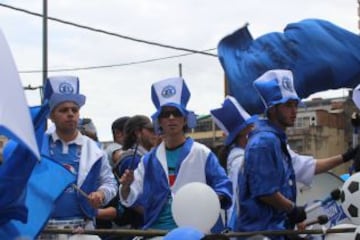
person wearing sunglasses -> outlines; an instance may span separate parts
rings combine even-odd
[[[141,196],[145,197],[144,206],[144,229],[153,229],[170,230],[177,227],[171,211],[171,206],[173,197],[179,189],[187,183],[196,182],[201,182],[207,184],[217,193],[222,208],[226,209],[231,206],[232,190],[232,185],[224,170],[221,166],[216,156],[208,147],[195,141],[191,138],[185,135],[187,129],[196,127],[196,117],[194,113],[186,109],[186,105],[190,97],[190,93],[183,78],[170,78],[156,82],[151,87],[152,100],[157,110],[152,116],[155,131],[162,136],[162,143],[143,157],[135,171],[128,170],[121,176],[120,183],[120,198],[122,203],[126,206],[131,206]],[[224,229],[220,221],[213,227],[212,232],[219,232]]]

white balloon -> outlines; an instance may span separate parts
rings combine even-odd
[[[354,240],[355,234],[355,232],[351,232],[349,233],[330,233],[325,235],[325,240]],[[331,228],[331,229],[346,228],[356,228],[356,225],[350,224],[340,224]]]
[[[360,84],[358,85],[357,85],[353,91],[352,97],[353,101],[358,108],[360,109]]]
[[[194,183],[189,183],[180,188],[176,193],[173,200],[172,207],[172,211],[174,219],[176,223],[179,227],[184,226],[188,226],[193,227],[205,233],[209,233],[211,228],[213,227],[219,217],[220,213],[220,202],[218,196],[212,188],[207,185],[203,183],[197,182],[192,182]]]
[[[344,212],[349,219],[350,219],[352,223],[359,225],[360,223],[360,172],[357,173],[352,175],[345,181],[345,182],[342,187],[341,200],[341,206]]]

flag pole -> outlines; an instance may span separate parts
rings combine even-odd
[[[48,31],[47,20],[48,16],[47,15],[47,0],[43,0],[43,42],[43,50],[42,54],[43,58],[42,57],[43,67],[42,86],[44,87],[47,79],[48,63],[48,57],[47,59],[48,53],[48,41],[47,34],[48,36],[47,29]],[[41,91],[41,101],[43,104],[43,91]]]

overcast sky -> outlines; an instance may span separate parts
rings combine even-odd
[[[318,18],[330,21],[337,25],[358,34],[357,0],[246,0],[151,0],[56,0],[48,2],[48,16],[139,39],[195,50],[203,50],[215,48],[221,39],[248,22],[250,31],[255,38],[267,33],[277,31],[282,32],[286,24],[296,22],[308,18]],[[80,78],[80,91],[87,96],[87,101],[81,112],[82,117],[92,118],[97,128],[100,140],[105,141],[111,140],[110,126],[113,120],[124,115],[144,114],[150,116],[155,110],[150,97],[150,85],[156,81],[179,75],[179,64],[182,63],[182,74],[192,94],[187,108],[193,110],[198,114],[208,114],[210,109],[219,107],[224,97],[224,74],[217,57],[193,54],[191,55],[147,63],[91,70],[56,72],[49,72],[48,76],[63,75],[74,75]],[[159,47],[107,35],[48,20],[48,67],[50,71],[54,69],[73,68],[108,65],[117,65],[179,55],[187,52]],[[0,26],[9,44],[19,71],[42,70],[42,18],[16,11],[0,6]],[[39,13],[43,11],[42,0],[10,0],[0,2],[16,7]],[[20,76],[24,85],[38,86],[42,85],[42,72],[27,74],[21,72]],[[40,102],[39,91],[26,91],[29,104],[34,106]],[[216,49],[210,52],[217,55]]]

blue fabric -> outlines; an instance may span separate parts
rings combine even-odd
[[[270,195],[279,192],[285,197],[296,203],[296,192],[295,175],[290,156],[286,148],[286,136],[284,132],[272,125],[266,120],[261,120],[256,123],[256,128],[250,135],[249,141],[246,147],[245,154],[244,171],[239,173],[238,184],[239,182],[239,196],[240,210],[238,231],[276,230],[285,230],[285,226],[286,212],[278,210],[262,202],[259,197]],[[271,239],[284,239],[281,237],[271,237]]]
[[[3,152],[4,163],[0,166],[0,226],[4,224],[12,219],[21,221],[26,223],[28,211],[25,205],[26,185],[34,167],[38,161],[28,149],[23,144],[19,144],[17,141],[11,140],[5,145]],[[38,137],[43,134],[43,131],[49,110],[47,104],[44,105],[30,108],[31,115],[35,130],[36,139],[38,144],[41,142],[41,137]],[[13,135],[9,135],[2,131],[2,134],[9,136]]]
[[[43,101],[45,102],[40,106],[34,106],[30,107],[30,111],[34,126],[35,131],[35,135],[38,146],[41,146],[44,133],[46,129],[47,118],[49,114],[50,111],[49,108],[47,101]]]
[[[58,199],[54,209],[50,218],[63,219],[80,218],[84,218],[84,215],[80,206],[78,202],[78,191],[71,186],[58,198]],[[68,150],[67,154],[63,154],[63,145],[61,141],[56,141],[51,143],[51,147],[53,155],[49,157],[56,156],[55,160],[69,171],[76,177],[79,170],[79,160],[81,152],[80,150],[80,146],[74,143],[68,145]]]
[[[99,186],[97,182],[96,182],[100,175],[101,167],[101,158],[96,161],[96,162],[92,167],[88,174],[87,174],[86,178],[81,187],[81,188],[85,193],[89,193],[93,192],[97,190]],[[83,210],[84,214],[90,219],[94,218],[97,214],[97,209],[94,209],[90,204],[87,198],[81,194],[78,194],[79,200],[80,205]]]
[[[23,223],[19,221],[14,220],[0,227],[0,239],[14,239],[19,236],[28,237],[31,239],[35,239],[43,228],[47,221],[53,208],[55,201],[68,186],[75,181],[74,176],[68,171],[60,165],[49,159],[43,156],[42,157],[41,162],[35,165],[29,180],[26,190],[26,198],[25,203],[28,210],[28,214],[27,223]]]
[[[96,162],[91,168],[87,175],[85,180],[81,186],[80,187],[85,193],[89,193],[95,191],[96,191],[99,186],[97,180],[100,175],[101,165],[101,158],[99,158]],[[89,202],[82,194],[77,194],[81,208],[86,216],[89,218],[94,218],[97,214],[97,210],[92,207]],[[57,162],[56,156],[52,156],[52,154],[50,154],[50,149],[49,144],[51,136],[46,134],[43,139],[42,150],[42,154],[45,156],[51,157],[55,159]]]
[[[251,116],[243,109],[241,105],[239,105],[236,99],[231,96],[227,96],[224,101],[221,108],[214,109],[210,110],[212,116],[219,128],[221,128],[227,135],[225,141],[225,145],[229,145],[233,143],[238,134],[249,125],[253,123],[258,119],[257,115]]]
[[[185,227],[179,227],[171,231],[164,236],[164,240],[200,240],[204,237],[204,233],[203,233],[195,228],[191,227],[183,226]]]
[[[316,19],[307,19],[299,22],[289,24],[284,28],[284,33],[274,32],[266,34],[254,40],[246,26],[227,36],[221,40],[218,46],[219,59],[225,72],[228,82],[229,94],[235,97],[244,108],[251,114],[263,113],[265,108],[252,84],[254,80],[268,70],[275,69],[287,69],[293,71],[295,88],[300,98],[306,98],[311,94],[320,91],[345,87],[353,88],[357,85],[360,74],[360,40],[359,36],[327,21]]]
[[[31,151],[23,145],[10,140],[5,147],[4,151],[9,153],[10,155],[6,154],[4,163],[0,166],[0,193],[1,191],[0,200],[0,226],[12,219],[15,219],[26,223],[27,219],[27,209],[24,204],[25,196],[25,189],[29,178],[35,165],[38,161]],[[10,150],[7,148],[13,148]]]
[[[135,156],[133,155],[128,156],[124,157],[118,165],[117,168],[117,173],[119,177],[121,177],[125,171],[127,169],[131,169],[133,170],[137,168],[138,164],[139,163],[142,156],[140,154],[136,153]]]

